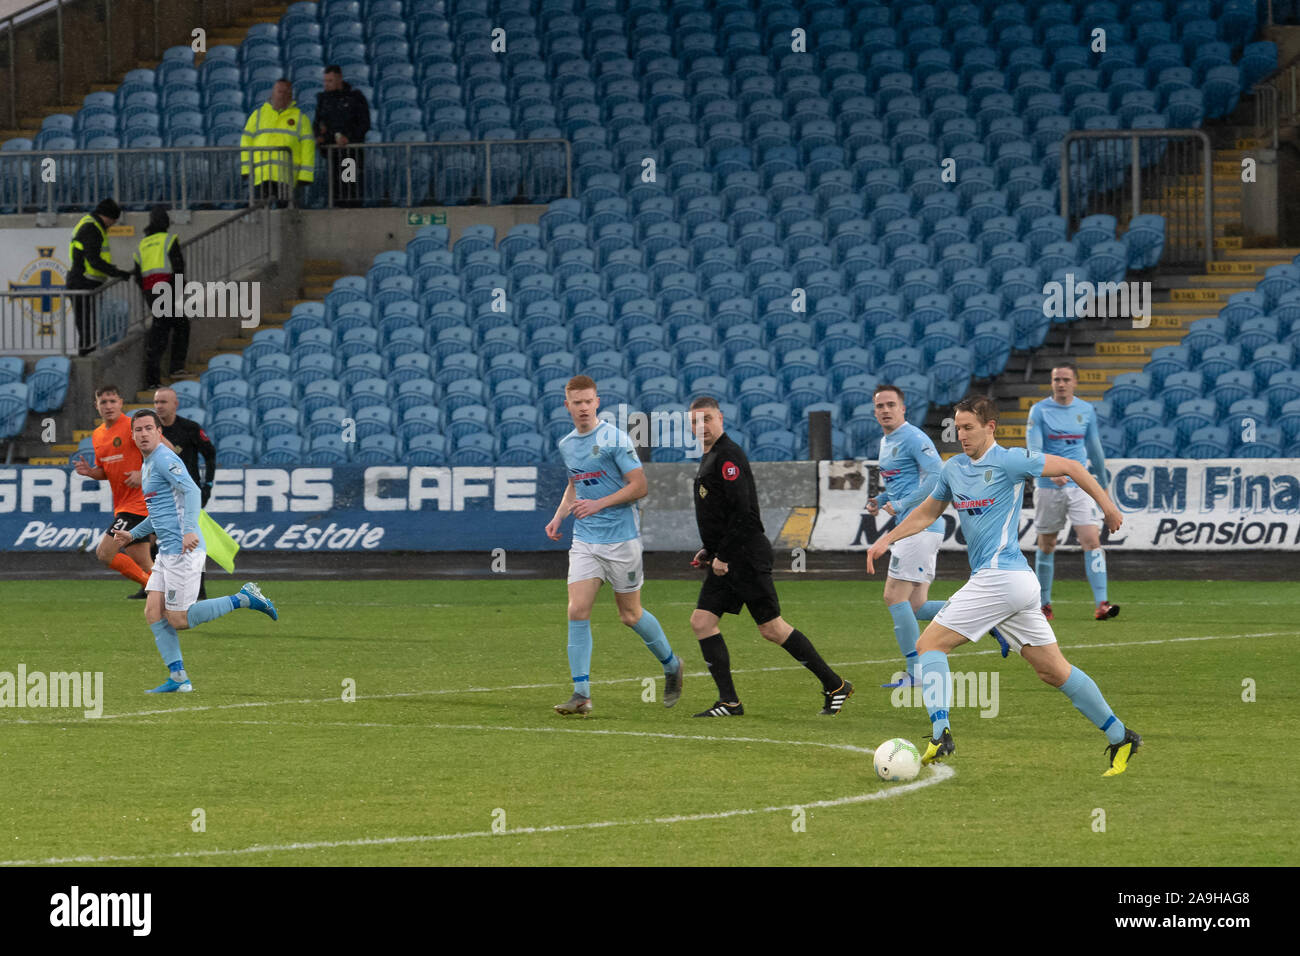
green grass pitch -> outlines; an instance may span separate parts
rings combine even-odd
[[[839,718],[820,718],[818,684],[779,649],[760,640],[748,616],[722,622],[747,715],[736,719],[693,720],[716,696],[687,624],[698,586],[690,581],[649,581],[642,596],[688,664],[684,698],[673,711],[662,708],[662,673],[634,633],[620,624],[607,588],[594,613],[593,715],[584,721],[551,712],[568,694],[564,582],[499,580],[347,583],[262,581],[282,612],[279,623],[243,610],[181,636],[196,693],[158,697],[142,693],[166,677],[138,604],[122,600],[133,586],[108,577],[98,582],[1,583],[0,672],[102,671],[103,717],[86,720],[79,709],[0,709],[0,864],[70,860],[117,865],[719,865],[1277,865],[1295,863],[1298,838],[1290,825],[1297,775],[1287,742],[1297,703],[1300,583],[1114,582],[1121,617],[1094,623],[1086,583],[1057,583],[1055,628],[1067,657],[1093,677],[1116,712],[1146,738],[1126,775],[1103,780],[1105,739],[1060,693],[1040,683],[1023,661],[1001,659],[989,639],[952,655],[954,671],[998,673],[998,714],[984,719],[977,707],[955,708],[952,771],[923,770],[918,787],[882,783],[872,772],[869,750],[894,735],[922,743],[929,726],[923,710],[895,707],[881,685],[896,668],[898,653],[878,582],[781,579],[783,612],[858,689]],[[240,580],[213,576],[211,594],[231,593]],[[961,582],[939,581],[932,596],[948,596]]]

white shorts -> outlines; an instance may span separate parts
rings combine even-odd
[[[573,540],[569,554],[568,584],[596,578],[610,583],[616,593],[627,593],[639,591],[642,585],[643,573],[643,546],[640,537],[613,544],[599,544]]]
[[[1063,487],[1035,488],[1035,529],[1037,534],[1057,534],[1065,527],[1067,513],[1071,527],[1086,526],[1101,526],[1102,515],[1094,500],[1078,485],[1073,484]]]
[[[976,642],[995,626],[1017,654],[1024,645],[1041,646],[1056,643],[1056,638],[1040,607],[1040,587],[1036,574],[1030,569],[1014,570],[981,569],[955,593],[934,618],[934,622]]]
[[[160,554],[156,557],[152,572],[145,587],[146,591],[164,592],[166,610],[185,611],[197,601],[203,571],[206,559],[206,551],[197,548],[189,552],[180,554]]]
[[[919,583],[931,583],[936,577],[936,556],[943,539],[942,533],[927,531],[923,531],[891,544],[891,556],[887,576],[898,580]]]

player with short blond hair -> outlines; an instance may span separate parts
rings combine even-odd
[[[590,668],[592,649],[590,613],[603,581],[612,584],[621,622],[636,632],[663,667],[665,676],[664,707],[671,707],[680,699],[684,669],[656,617],[641,606],[640,593],[644,578],[638,502],[648,494],[645,473],[633,442],[625,432],[598,418],[599,398],[594,380],[581,374],[566,383],[565,405],[576,427],[557,442],[570,476],[568,485],[557,510],[545,530],[551,540],[560,540],[562,524],[571,513],[575,518],[572,543],[569,554],[568,595],[568,654],[574,689],[571,699],[554,707],[557,714],[586,716],[591,713]]]

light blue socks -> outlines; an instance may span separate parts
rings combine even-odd
[[[187,614],[189,628],[193,628],[225,615],[237,609],[248,607],[247,597],[237,592],[236,594],[201,601],[196,603],[189,608]]]
[[[933,650],[921,654],[919,658],[919,667],[922,686],[922,698],[932,723],[933,738],[937,740],[949,726],[948,703],[951,697],[951,677],[947,655],[943,651]]]
[[[648,610],[643,609],[640,619],[631,627],[641,638],[647,647],[662,664],[665,674],[670,674],[676,670],[676,659],[660,623]]]
[[[1084,552],[1085,568],[1088,580],[1093,592],[1095,605],[1107,601],[1107,574],[1104,550],[1099,549]]]
[[[913,612],[910,602],[903,601],[887,607],[894,622],[894,631],[899,648],[903,655],[908,674],[914,678],[918,677],[916,670],[917,660],[916,645],[920,635],[917,617]]]
[[[1109,744],[1119,744],[1125,739],[1125,728],[1122,722],[1118,720],[1100,692],[1094,681],[1077,666],[1073,666],[1069,677],[1060,688],[1078,710],[1106,734]]]
[[[1036,575],[1040,584],[1040,605],[1047,605],[1051,603],[1051,595],[1054,573],[1054,562],[1055,552],[1045,553],[1040,550],[1036,553],[1035,568]]]
[[[183,680],[184,670],[178,633],[170,623],[165,619],[149,625],[155,637],[155,643],[164,662],[172,674],[180,672]]]
[[[575,693],[580,696],[590,698],[590,682],[589,675],[593,644],[590,621],[572,621],[568,621],[568,654]]]
[[[918,621],[923,620],[932,620],[947,602],[939,600],[928,600],[921,605],[915,612],[915,617]]]

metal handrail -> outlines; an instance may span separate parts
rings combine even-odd
[[[241,166],[249,153],[279,155],[274,164],[292,174],[294,159],[289,147],[232,146],[214,146],[55,150],[37,149],[0,153],[0,205],[5,204],[6,188],[17,188],[17,212],[44,210],[52,214],[59,210],[88,204],[84,196],[59,201],[57,183],[45,183],[45,201],[26,202],[22,176],[5,167],[36,163],[45,158],[86,161],[97,177],[101,171],[98,161],[111,164],[105,183],[95,183],[89,205],[107,196],[127,205],[164,201],[181,210],[200,204],[245,202],[252,205],[258,197],[251,175],[245,187],[233,188],[233,178],[208,176],[200,183],[194,183],[189,161],[208,155],[230,156]],[[477,181],[485,205],[492,205],[492,150],[508,147],[525,152],[528,148],[562,147],[564,151],[564,198],[573,196],[573,167],[572,142],[563,138],[530,139],[482,140],[327,145],[318,147],[316,182],[327,187],[326,208],[334,208],[340,197],[335,195],[335,179],[330,173],[331,164],[350,155],[401,153],[404,164],[404,195],[394,196],[390,206],[405,208],[442,203],[425,201],[429,190],[420,191],[413,175],[416,155],[433,156],[449,150],[482,150],[485,162]],[[145,188],[124,197],[124,166],[138,164],[145,177]],[[296,204],[295,189],[281,188],[291,208]],[[161,161],[166,169],[158,175],[149,160]]]
[[[74,303],[79,299],[91,299],[90,309],[97,317],[95,348],[105,336],[104,327],[110,316],[127,316],[121,339],[143,330],[149,311],[147,298],[142,309],[133,282],[115,276],[94,290],[77,290],[55,287],[55,294],[44,296],[31,290],[0,290],[0,352],[17,355],[26,352],[70,354],[78,347],[91,347],[89,343],[69,341],[69,324],[77,311]],[[270,260],[272,253],[270,219],[263,200],[253,206],[239,211],[186,240],[183,247],[189,279],[201,276],[205,281],[226,281],[241,271]],[[47,297],[58,300],[58,306],[45,317],[45,324],[36,326],[22,306],[23,302]]]
[[[1209,136],[1204,130],[1191,128],[1173,128],[1154,130],[1070,130],[1063,138],[1060,159],[1060,185],[1061,215],[1068,223],[1070,219],[1070,143],[1081,140],[1130,139],[1132,144],[1131,173],[1132,207],[1134,217],[1140,214],[1142,172],[1138,140],[1147,139],[1197,138],[1202,142],[1202,175],[1204,182],[1204,216],[1203,245],[1207,265],[1213,261],[1214,254],[1212,148]]]
[[[168,204],[180,209],[189,209],[191,204],[242,202],[246,194],[248,206],[256,204],[259,184],[254,184],[254,175],[247,175],[247,187],[204,194],[196,188],[192,196],[188,160],[209,154],[232,155],[235,165],[242,165],[248,153],[279,155],[277,160],[259,161],[259,165],[276,165],[292,174],[294,153],[287,147],[202,146],[198,147],[171,147],[61,150],[37,149],[0,153],[0,202],[4,199],[3,182],[17,183],[16,212],[44,210],[54,215],[62,207],[92,206],[102,198],[111,198],[124,205],[147,204],[168,200],[177,200]],[[97,180],[91,198],[78,196],[76,200],[59,201],[56,182],[45,183],[46,203],[25,204],[21,176],[11,173],[5,167],[26,163],[36,163],[45,158],[60,159],[110,160],[112,165],[110,181],[104,189]],[[123,167],[128,159],[142,164],[151,159],[163,161],[168,167],[163,177],[179,187],[169,195],[166,187],[144,190],[148,194],[123,196]],[[204,181],[210,186],[219,186],[223,183],[210,176]],[[287,190],[289,202],[293,206],[292,190]],[[95,173],[98,178],[99,166],[95,165]]]

